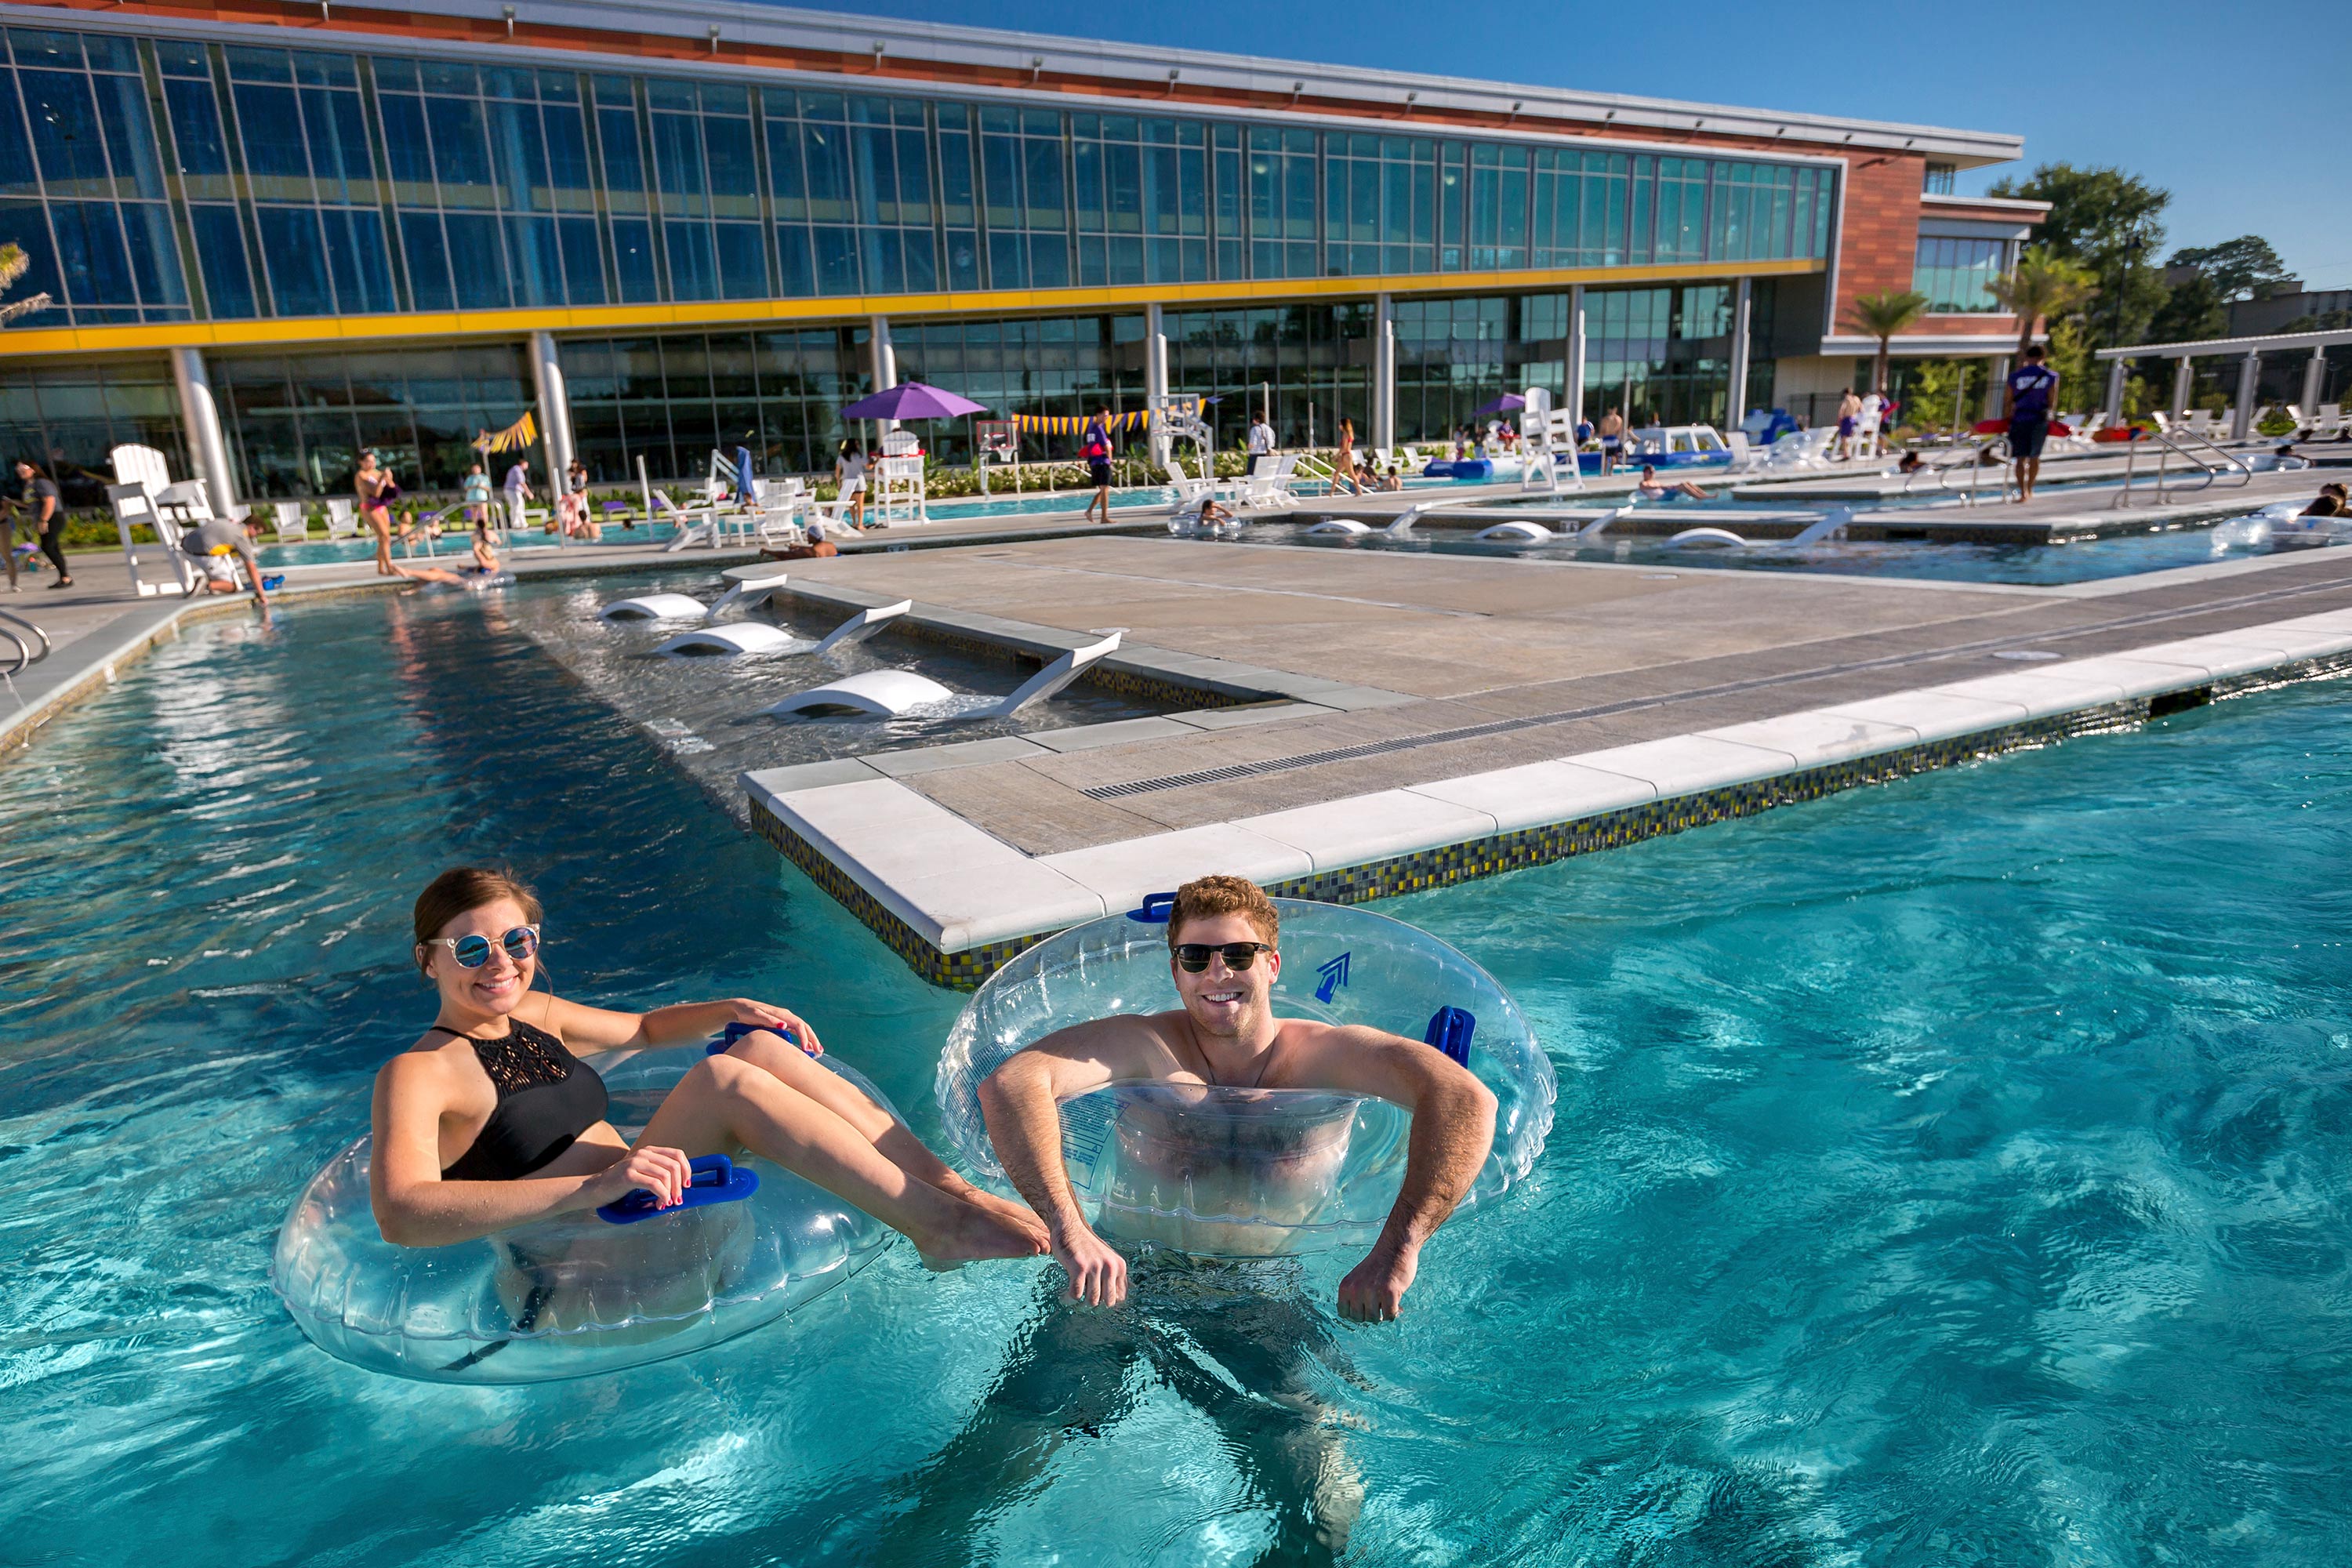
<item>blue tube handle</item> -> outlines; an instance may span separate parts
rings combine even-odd
[[[697,1157],[690,1162],[691,1182],[682,1195],[681,1202],[666,1209],[657,1207],[655,1194],[640,1187],[614,1203],[600,1206],[596,1212],[605,1222],[617,1225],[632,1224],[684,1209],[741,1201],[758,1191],[759,1178],[755,1172],[736,1167],[729,1156],[717,1154]]]
[[[1466,1068],[1476,1025],[1475,1016],[1464,1008],[1449,1005],[1440,1008],[1432,1017],[1425,1034],[1425,1043],[1442,1051],[1457,1064]]]
[[[720,1034],[707,1044],[706,1056],[714,1056],[724,1053],[743,1036],[772,1026],[732,1022],[725,1026]],[[772,1030],[794,1046],[806,1050],[794,1031],[789,1027],[778,1026]]]
[[[1171,920],[1177,894],[1172,892],[1147,894],[1140,908],[1128,911],[1128,919],[1139,923],[1166,924]]]

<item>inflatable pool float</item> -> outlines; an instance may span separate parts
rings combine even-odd
[[[889,1246],[895,1232],[833,1195],[763,1160],[699,1159],[687,1204],[656,1212],[642,1192],[602,1210],[582,1211],[444,1247],[401,1247],[382,1239],[369,1205],[370,1138],[363,1136],[328,1161],[292,1205],[277,1237],[270,1282],[306,1336],[329,1354],[368,1370],[438,1383],[514,1384],[584,1377],[667,1358],[731,1340],[793,1310],[854,1276]],[[688,1047],[604,1053],[583,1058],[605,1079],[616,1127],[640,1126],[704,1051]],[[888,1101],[860,1075],[830,1058],[818,1058],[887,1109]]]
[[[1319,1090],[1220,1089],[1160,1082],[1112,1084],[1062,1104],[1065,1163],[1091,1222],[1102,1236],[1206,1257],[1261,1257],[1370,1245],[1386,1219],[1403,1177],[1410,1113],[1384,1101]],[[1529,1171],[1552,1125],[1555,1074],[1516,1004],[1481,968],[1455,949],[1406,924],[1359,908],[1278,899],[1284,969],[1272,995],[1278,1015],[1372,1026],[1426,1042],[1465,1064],[1497,1096],[1494,1147],[1459,1210],[1491,1205]],[[1156,895],[1142,910],[1078,926],[1021,953],[982,985],[951,1028],[935,1085],[949,1135],[969,1172],[998,1193],[1013,1193],[988,1140],[977,1087],[1013,1054],[1062,1026],[1098,1017],[1177,1007],[1166,942],[1168,895]]]

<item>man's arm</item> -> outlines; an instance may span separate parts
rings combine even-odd
[[[1153,1078],[1167,1053],[1147,1018],[1120,1016],[1075,1026],[1049,1036],[1008,1058],[979,1087],[979,1098],[992,1146],[1010,1181],[1048,1226],[1052,1253],[1068,1278],[1066,1299],[1100,1307],[1117,1307],[1126,1295],[1127,1273],[1125,1260],[1092,1232],[1076,1198],[1063,1160],[1059,1101],[1118,1081]]]
[[[239,546],[239,552],[257,602],[266,607],[268,604],[268,595],[262,582],[262,570],[256,552],[249,544],[241,542]]]
[[[1390,1321],[1400,1315],[1402,1297],[1416,1275],[1418,1250],[1452,1213],[1475,1180],[1491,1149],[1496,1107],[1495,1095],[1465,1068],[1427,1045],[1365,1026],[1317,1029],[1304,1039],[1299,1056],[1283,1070],[1284,1087],[1332,1088],[1375,1097],[1403,1107],[1412,1113],[1406,1169],[1398,1197],[1370,1254],[1341,1281],[1339,1302],[1342,1316],[1361,1321]]]

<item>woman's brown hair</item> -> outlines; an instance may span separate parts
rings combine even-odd
[[[535,925],[542,921],[542,908],[530,888],[502,871],[461,866],[442,872],[421,893],[414,905],[413,926],[416,944],[431,942],[451,920],[501,900],[510,900],[521,909],[528,923]],[[421,973],[426,972],[425,957],[418,960]]]

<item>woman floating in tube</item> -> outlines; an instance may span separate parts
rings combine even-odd
[[[1045,1230],[1032,1213],[963,1183],[884,1109],[810,1058],[823,1050],[813,1028],[791,1011],[746,998],[673,1005],[636,1014],[597,1009],[533,990],[542,911],[530,890],[499,872],[461,867],[438,876],[415,905],[415,963],[440,999],[436,1024],[377,1075],[373,1116],[372,1205],[383,1237],[399,1247],[437,1247],[478,1237],[554,1215],[604,1205],[643,1188],[664,1208],[679,1203],[694,1156],[751,1150],[906,1234],[933,1266],[1043,1253]],[[756,1026],[726,1050],[694,1065],[632,1144],[607,1121],[605,1085],[573,1052],[695,1043],[735,1022]]]

